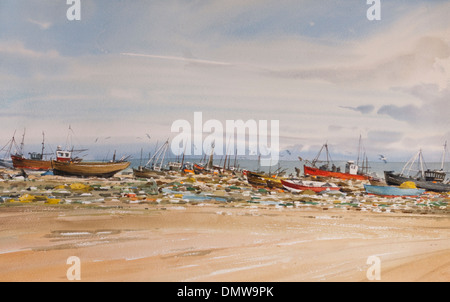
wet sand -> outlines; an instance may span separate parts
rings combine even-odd
[[[377,256],[380,260],[380,281],[450,281],[450,263],[449,216],[445,214],[374,213],[331,208],[326,210],[312,207],[292,208],[236,203],[209,203],[173,205],[147,204],[118,205],[113,203],[98,205],[74,205],[20,204],[1,207],[0,215],[0,281],[68,281],[66,274],[69,267],[66,260],[71,256],[79,257],[81,264],[80,281],[234,281],[368,281],[367,272],[370,266],[367,262],[368,256]]]

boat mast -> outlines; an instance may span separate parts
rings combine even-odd
[[[211,169],[213,165],[213,155],[215,146],[215,142],[214,140],[211,144],[211,153],[208,161],[206,167],[208,168],[206,169]]]
[[[5,154],[5,158],[10,156],[10,154],[13,144],[16,145],[15,140],[15,135],[16,131],[15,129],[13,136],[9,142],[8,141],[7,145],[9,144],[7,153]],[[5,145],[6,146],[2,148],[2,150],[7,146]]]
[[[187,144],[185,144],[182,158],[181,167],[179,168],[183,169],[184,162],[186,149]]]
[[[24,141],[25,131],[26,130],[24,127],[24,131],[22,136],[22,140],[20,146],[20,155],[24,155],[23,154]]]
[[[159,170],[161,170],[163,164],[168,148],[168,139],[165,144],[164,152],[163,155],[162,159],[160,163]]]
[[[447,141],[445,141],[444,146],[444,148],[442,156],[441,167],[441,171],[445,170],[444,169],[445,157],[446,155]]]
[[[425,179],[424,171],[423,162],[424,162],[423,159],[422,151],[420,150],[419,162],[420,166],[420,172],[422,176],[423,179]]]
[[[408,176],[411,170],[412,166],[421,152],[421,150],[418,150],[420,151],[416,153],[415,156],[410,159],[404,166],[401,172],[401,175],[405,175],[404,174],[405,169],[408,167],[409,164],[408,174]]]
[[[45,139],[44,132],[42,132],[43,139],[42,144],[41,155],[41,159],[43,159],[44,153],[44,143]]]
[[[358,167],[359,165],[359,159],[361,151],[361,134],[359,138],[358,149],[357,164]],[[364,163],[364,159],[363,157],[363,161]]]
[[[323,145],[322,146],[315,158],[313,159],[312,164],[314,167],[316,163],[317,162],[324,147],[328,148],[327,147],[327,143],[326,143]]]
[[[223,169],[225,172],[227,160],[228,157],[228,169],[229,167],[230,158],[229,160],[228,156],[228,148],[231,137],[231,135],[228,140],[228,142],[225,149],[225,157]]]

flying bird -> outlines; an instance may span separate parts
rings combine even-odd
[[[379,154],[379,159],[383,161],[385,162],[383,163],[387,163],[387,158],[383,155]]]

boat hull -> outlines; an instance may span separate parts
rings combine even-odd
[[[23,169],[39,171],[43,171],[51,169],[52,167],[51,161],[43,160],[39,160],[27,159],[20,156],[12,155],[11,154],[12,164],[13,162],[13,167],[17,169]]]
[[[304,172],[305,176],[315,176],[330,177],[348,180],[368,180],[369,178],[368,176],[364,175],[339,172],[328,171],[304,165]]]
[[[319,182],[297,182],[290,180],[281,180],[281,182],[285,188],[291,191],[298,191],[298,192],[307,190],[311,190],[317,193],[319,192],[326,191],[337,191],[341,189],[337,186],[325,183]]]
[[[247,172],[246,174],[248,183],[254,186],[259,187],[267,187],[271,189],[283,189],[283,186],[281,182],[281,178],[277,178],[268,176],[261,174],[248,171]]]
[[[113,176],[117,173],[127,168],[130,164],[130,162],[59,162],[52,160],[51,164],[55,175],[71,176],[84,177],[99,177],[108,178]]]
[[[437,192],[450,192],[450,184],[441,183],[437,182],[422,180],[417,179],[396,174],[392,171],[384,171],[385,178],[385,182],[389,185],[400,185],[405,182],[408,181],[414,182],[417,188],[425,189],[425,190]]]
[[[145,168],[139,168],[137,169],[133,168],[133,175],[138,178],[158,178],[161,176],[165,175],[166,174],[162,171],[157,171]]]
[[[255,187],[268,187],[267,181],[263,178],[260,175],[249,172],[248,171],[246,175],[247,177],[247,182],[251,185]]]
[[[2,168],[6,168],[10,169],[14,168],[12,160],[4,159],[0,159],[0,167]]]
[[[411,188],[401,188],[393,186],[382,186],[368,185],[364,185],[365,190],[369,194],[391,197],[403,196],[416,197],[422,195],[425,191],[425,189]]]

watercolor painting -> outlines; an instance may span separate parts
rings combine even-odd
[[[260,1],[212,1],[156,0],[140,1],[100,0],[22,1],[2,0],[0,4],[0,174],[0,281],[94,282],[98,281],[167,282],[182,283],[172,295],[204,297],[246,295],[248,288],[219,290],[186,288],[183,282],[303,282],[450,281],[450,265],[441,260],[450,257],[450,188],[447,143],[450,139],[450,2],[442,0]],[[274,296],[268,288],[253,294]]]

